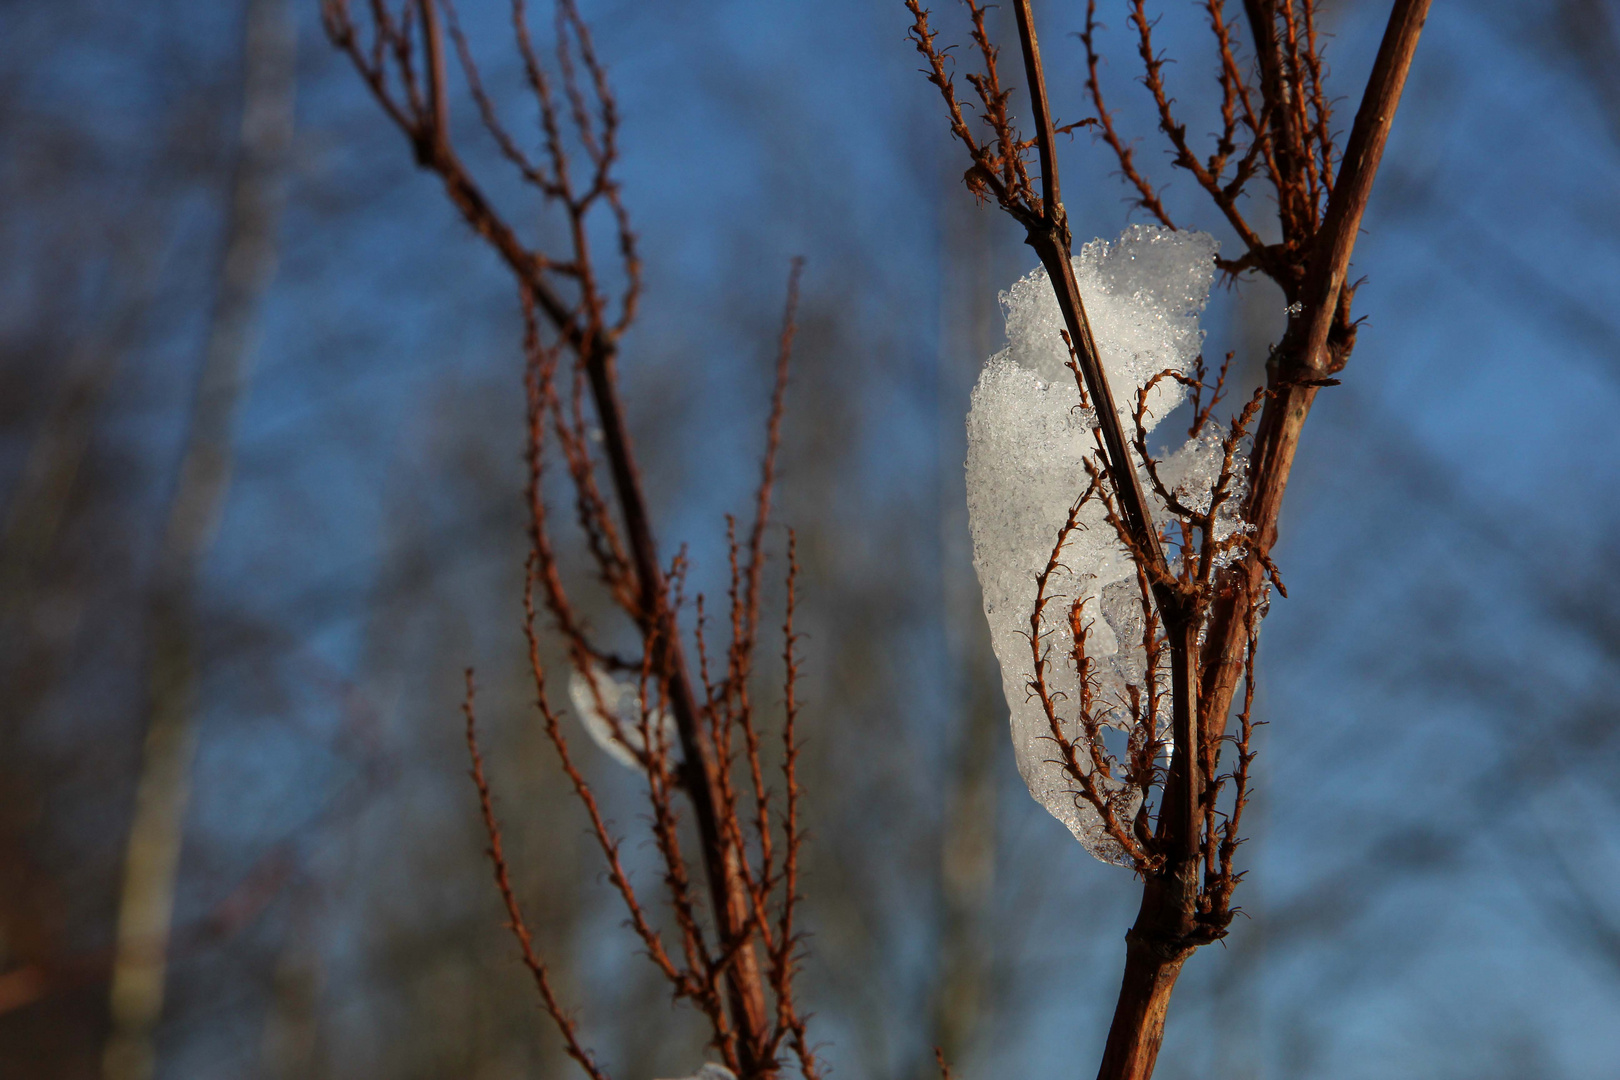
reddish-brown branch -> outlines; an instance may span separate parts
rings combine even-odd
[[[449,107],[442,31],[435,0],[418,0],[426,57],[427,86],[433,138],[437,141],[449,142]]]
[[[1095,17],[1096,0],[1088,0],[1085,24],[1079,36],[1086,51],[1088,70],[1086,86],[1096,113],[1101,136],[1116,156],[1123,176],[1135,187],[1138,193],[1137,204],[1148,211],[1166,227],[1174,229],[1174,224],[1154,188],[1136,168],[1134,162],[1134,149],[1119,136],[1103,97],[1099,74],[1101,58],[1095,47],[1095,33],[1098,27]]]
[[[1248,606],[1258,601],[1268,575],[1263,560],[1276,541],[1278,519],[1301,432],[1324,376],[1332,365],[1331,337],[1344,318],[1339,301],[1360,224],[1429,5],[1429,0],[1396,0],[1343,158],[1340,172],[1307,271],[1303,317],[1293,322],[1268,367],[1270,394],[1262,413],[1251,458],[1251,491],[1243,517],[1252,525],[1256,553],[1226,575],[1227,598],[1216,607],[1204,648],[1205,730],[1208,735],[1219,737],[1241,674]]]
[[[1028,689],[1040,703],[1047,720],[1051,740],[1057,746],[1063,771],[1078,786],[1077,796],[1095,811],[1105,831],[1138,870],[1144,870],[1157,861],[1152,853],[1140,846],[1119,821],[1111,795],[1104,786],[1113,779],[1113,762],[1102,743],[1099,726],[1092,716],[1086,692],[1087,665],[1084,656],[1084,630],[1078,626],[1078,615],[1070,611],[1082,692],[1080,711],[1084,747],[1068,736],[1057,708],[1056,696],[1047,684],[1046,671],[1050,659],[1043,611],[1052,598],[1048,593],[1049,582],[1061,564],[1062,551],[1068,539],[1079,526],[1079,514],[1101,488],[1096,478],[1073,506],[1058,533],[1048,562],[1036,578],[1036,594],[1029,621],[1028,637],[1033,667]],[[1080,755],[1083,749],[1087,761],[1082,762]]]
[[[782,730],[784,797],[782,893],[777,926],[777,949],[772,958],[772,984],[777,997],[777,1018],[772,1047],[788,1034],[805,1080],[819,1080],[819,1068],[808,1041],[807,1026],[796,1010],[792,996],[798,941],[794,918],[798,901],[799,861],[803,838],[799,817],[800,790],[797,773],[799,746],[797,732],[798,703],[796,694],[799,671],[796,653],[797,636],[794,628],[798,566],[795,534],[789,530],[787,554],[786,608],[783,625],[784,697]]]
[[[746,572],[740,571],[734,534],[730,544],[732,629],[727,701],[735,708],[734,717],[744,736],[746,761],[753,793],[755,837],[760,853],[759,883],[749,882],[750,890],[758,894],[754,904],[767,951],[771,951],[769,924],[764,913],[764,898],[773,885],[774,853],[770,815],[770,793],[764,782],[759,737],[748,692],[758,627],[761,584],[764,565],[764,544],[776,474],[776,465],[793,343],[797,331],[796,316],[803,259],[795,259],[791,265],[782,327],[779,337],[760,482],[756,492],[754,518],[748,539]],[[740,828],[734,842],[743,850]]]
[[[558,719],[547,698],[544,668],[539,657],[539,646],[532,595],[533,575],[531,570],[525,592],[525,630],[531,674],[536,689],[536,704],[541,714],[545,732],[578,799],[587,812],[592,831],[608,867],[610,881],[619,893],[630,915],[633,927],[662,973],[684,994],[691,988],[668,956],[661,939],[645,917],[642,907],[619,857],[619,840],[613,836],[602,816],[594,794],[575,764]]]
[[[1068,240],[1066,218],[1062,205],[1056,158],[1055,134],[1029,0],[1016,0],[1015,12],[1017,19],[1028,93],[1036,127],[1036,142],[1041,172],[1041,202],[1030,207],[1031,211],[1040,214],[1048,228],[1060,231],[1067,246]],[[982,30],[982,19],[977,25]]]
[[[757,960],[748,942],[750,917],[747,890],[741,877],[738,852],[727,840],[722,826],[719,769],[712,747],[700,727],[701,715],[692,690],[673,612],[668,605],[666,589],[618,395],[612,353],[599,337],[585,357],[615,486],[641,589],[641,616],[649,632],[656,633],[661,651],[657,666],[667,685],[685,762],[683,784],[692,802],[723,951],[734,951],[735,959],[727,974],[734,1023],[745,1036],[741,1059],[744,1076],[755,1076],[767,1071],[762,1058],[766,1043],[766,1009]]]
[[[1043,189],[1051,198],[1036,224],[1029,223],[1034,207],[1018,218],[1026,227],[1026,237],[1047,270],[1095,407],[1107,476],[1123,518],[1121,537],[1149,582],[1168,637],[1172,685],[1171,726],[1175,745],[1158,820],[1157,847],[1166,861],[1146,877],[1146,887],[1164,896],[1139,923],[1139,933],[1168,941],[1187,941],[1196,929],[1192,922],[1197,890],[1196,872],[1202,794],[1197,697],[1197,608],[1171,575],[1138,472],[1133,465],[1109,382],[1105,376],[1073,270],[1067,225],[1063,218],[1055,172],[1043,180]],[[1045,102],[1038,60],[1039,52],[1028,0],[1018,0],[1018,23],[1032,99]],[[1053,137],[1048,113],[1037,107],[1041,141],[1050,144]]]
[[[636,313],[641,265],[616,177],[619,117],[588,28],[572,0],[556,0],[554,79],[529,38],[525,0],[511,0],[513,35],[539,123],[543,153],[531,160],[504,126],[484,86],[450,0],[406,0],[397,18],[384,0],[370,0],[370,46],[364,45],[345,0],[323,0],[323,20],[334,43],[347,54],[383,109],[410,141],[420,165],[438,174],[453,205],[515,273],[523,303],[529,415],[529,510],[533,554],[526,602],[530,651],[546,729],[587,813],[635,931],[678,996],[691,998],[712,1022],[717,1049],[743,1080],[774,1075],[778,1043],[790,1037],[806,1076],[815,1074],[803,1023],[792,1005],[793,941],[790,915],[796,888],[798,833],[796,780],[789,775],[787,894],[772,916],[776,874],[769,801],[747,689],[757,628],[764,539],[774,479],[798,274],[794,269],[745,572],[737,567],[733,591],[733,633],[723,688],[698,702],[684,657],[671,584],[661,564],[618,391],[617,342]],[[685,963],[678,967],[645,917],[589,790],[575,766],[544,693],[531,597],[537,583],[592,700],[647,776],[653,833]],[[444,35],[448,33],[483,125],[519,176],[560,213],[570,251],[562,258],[529,248],[493,205],[451,144]],[[562,583],[541,488],[548,437],[556,437],[573,489],[575,513],[602,583],[641,632],[639,664],[608,653],[592,642]],[[706,940],[679,840],[674,791],[683,791],[692,807],[717,940]],[[753,789],[753,822],[761,858],[757,873],[751,864],[731,777],[733,724],[742,728]],[[590,223],[605,203],[623,276],[615,313],[597,270]],[[639,672],[639,717],[631,732],[605,706],[600,669]],[[653,718],[667,708],[675,722],[681,763]],[[571,386],[559,394],[555,371],[562,354],[572,357]],[[597,485],[597,438],[612,486],[611,497]],[[771,971],[762,971],[755,945],[765,948]],[[541,317],[549,324],[554,343],[542,344]],[[584,158],[576,177],[569,149]],[[766,991],[775,997],[773,1026]]]
[[[1304,62],[1313,119],[1312,136],[1318,156],[1318,164],[1324,195],[1331,198],[1334,181],[1334,145],[1330,127],[1331,111],[1324,83],[1324,73],[1315,20],[1315,0],[1302,0],[1302,20],[1305,38]]]
[[[1152,39],[1152,24],[1146,15],[1144,0],[1134,0],[1130,20],[1138,33],[1138,52],[1144,66],[1144,83],[1154,101],[1159,117],[1159,126],[1176,151],[1174,163],[1192,173],[1195,179],[1216,204],[1236,232],[1250,254],[1258,256],[1265,246],[1259,236],[1241,214],[1237,202],[1242,192],[1241,185],[1230,189],[1222,184],[1219,174],[1207,169],[1191,149],[1187,140],[1185,126],[1175,119],[1162,76],[1163,59],[1155,52]]]
[[[1267,107],[1268,171],[1277,196],[1279,221],[1284,238],[1291,240],[1306,234],[1308,216],[1301,205],[1303,193],[1300,181],[1300,145],[1298,135],[1292,128],[1292,111],[1287,104],[1293,91],[1286,81],[1286,70],[1276,26],[1278,0],[1244,0],[1244,9],[1253,39],[1255,58],[1261,79],[1261,96]]]
[[[1350,259],[1429,6],[1429,0],[1396,0],[1349,138],[1333,194],[1312,251],[1302,302],[1312,314],[1303,342],[1298,371],[1288,373],[1292,378],[1320,378],[1328,374],[1327,347],[1338,311],[1337,300],[1346,280]]]
[[[1191,950],[1164,949],[1157,940],[1144,937],[1134,929],[1127,937],[1127,958],[1120,991],[1098,1075],[1100,1080],[1119,1078],[1142,1080],[1151,1077],[1162,1042],[1165,1023],[1172,992],[1181,969]],[[1150,903],[1145,894],[1137,924],[1160,922],[1156,914],[1160,905]],[[1146,895],[1159,887],[1151,880],[1144,886]]]
[[[794,341],[798,328],[796,323],[800,281],[804,265],[803,258],[795,258],[791,263],[782,327],[778,342],[773,388],[766,429],[766,445],[762,460],[760,481],[756,494],[754,520],[748,543],[749,558],[747,590],[745,605],[747,614],[749,651],[757,624],[760,582],[763,569],[763,543],[776,476],[776,461],[780,442],[786,390]]]
[[[1007,208],[1026,228],[1026,242],[1035,250],[1047,272],[1056,293],[1076,359],[1092,400],[1104,445],[1108,477],[1120,501],[1134,546],[1153,564],[1155,581],[1168,580],[1167,565],[1144,491],[1131,459],[1110,384],[1103,373],[1100,357],[1073,271],[1070,233],[1062,204],[1053,146],[1055,138],[1040,66],[1040,53],[1028,0],[1018,0],[1016,13],[1030,91],[1039,130],[1037,140],[1041,150],[1043,202]],[[1161,608],[1179,607],[1179,601],[1170,591],[1155,589]]]
[[[518,943],[522,960],[531,973],[545,1010],[559,1031],[566,1051],[593,1080],[608,1080],[608,1076],[579,1041],[575,1023],[561,1006],[550,983],[548,970],[535,948],[510,879],[509,869],[504,854],[501,831],[493,807],[491,792],[484,773],[483,762],[477,742],[473,674],[469,668],[466,673],[466,692],[463,709],[466,721],[466,740],[471,761],[471,774],[479,795],[481,815],[489,845],[488,851],[496,883],[508,916],[508,926]]]
[[[1268,383],[1233,417],[1221,443],[1221,467],[1202,511],[1163,484],[1145,441],[1145,394],[1137,402],[1135,440],[1126,444],[1075,282],[1058,188],[1051,122],[1029,0],[1015,6],[1043,176],[1041,197],[988,174],[982,166],[994,156],[967,138],[938,47],[918,4],[907,0],[914,19],[912,38],[931,66],[961,139],[975,159],[966,181],[976,195],[989,191],[1022,226],[1052,280],[1080,390],[1095,406],[1100,467],[1087,460],[1105,516],[1134,562],[1142,594],[1148,671],[1144,687],[1131,687],[1131,770],[1145,796],[1132,827],[1136,842],[1156,859],[1145,872],[1143,905],[1129,939],[1127,967],[1100,1077],[1143,1079],[1151,1073],[1175,976],[1192,949],[1225,934],[1237,874],[1231,863],[1248,794],[1254,652],[1269,587],[1283,588],[1269,553],[1299,434],[1315,394],[1345,362],[1356,337],[1346,276],[1354,240],[1428,4],[1426,0],[1397,0],[1337,176],[1312,0],[1244,0],[1259,76],[1258,94],[1240,63],[1221,0],[1205,0],[1220,59],[1221,129],[1207,161],[1195,155],[1172,108],[1143,0],[1129,0],[1147,90],[1178,165],[1189,171],[1238,233],[1248,251],[1217,265],[1229,275],[1257,268],[1277,281],[1297,312],[1268,366]],[[1170,224],[1155,191],[1134,167],[1130,145],[1118,134],[1101,93],[1094,4],[1088,4],[1085,32],[1090,92],[1101,133],[1145,208]],[[1084,781],[1116,764],[1096,744],[1081,605],[1068,612],[1080,685],[1079,721],[1091,758],[1077,795],[1100,813],[1111,836],[1118,830],[1105,798]],[[1031,619],[1032,695],[1041,699],[1068,771],[1082,772],[1046,685],[1046,652],[1041,639],[1047,584],[1063,545],[1064,533],[1041,575]],[[1248,180],[1262,173],[1275,189],[1281,242],[1264,245],[1238,209]],[[1151,831],[1145,795],[1157,768],[1161,661],[1168,658],[1173,753]],[[1169,531],[1179,535],[1181,562],[1172,573],[1134,465],[1138,457],[1170,515]],[[1240,527],[1218,538],[1217,519],[1243,489],[1237,454],[1258,416]],[[1225,367],[1206,405],[1201,362],[1197,378],[1159,375],[1196,385],[1190,437],[1198,438],[1223,393]],[[1026,147],[1003,114],[986,116],[999,145]],[[1236,738],[1225,732],[1238,679],[1245,687]],[[991,72],[995,59],[974,6],[975,40]],[[1219,775],[1220,749],[1230,741],[1238,756],[1230,774]],[[973,81],[983,95],[989,75]],[[1230,789],[1230,810],[1217,805]]]

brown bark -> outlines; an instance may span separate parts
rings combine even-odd
[[[751,937],[749,901],[735,846],[727,842],[720,829],[722,799],[715,751],[699,725],[700,712],[691,683],[674,614],[667,603],[668,589],[661,569],[613,371],[613,348],[598,338],[587,345],[586,366],[603,431],[603,439],[635,562],[645,616],[651,624],[648,633],[656,635],[686,766],[683,782],[691,801],[700,836],[704,864],[723,950],[737,949],[726,981],[733,1019],[740,1033],[739,1052],[743,1080],[770,1074],[772,1062],[768,1061],[769,1020],[758,958]]]
[[[255,320],[274,271],[282,176],[292,131],[296,41],[286,0],[249,0],[245,12],[241,136],[220,267],[220,280],[178,480],[170,503],[153,588],[147,730],[123,868],[109,996],[111,1031],[102,1059],[106,1080],[145,1080],[156,1070],[154,1036],[162,1015],[174,907],[196,735],[195,706],[200,660],[193,606],[198,568],[211,545],[229,487],[232,459],[232,426],[252,355]]]
[[[1144,1080],[1151,1076],[1162,1040],[1171,994],[1183,963],[1194,952],[1197,927],[1195,913],[1198,888],[1198,861],[1195,857],[1176,861],[1171,867],[1146,879],[1137,920],[1126,936],[1127,956],[1121,988],[1098,1076],[1100,1080]]]
[[[1165,1022],[1173,988],[1189,952],[1167,957],[1149,945],[1128,936],[1126,965],[1119,996],[1099,1072],[1099,1080],[1145,1080],[1152,1075],[1163,1038]]]
[[[1301,433],[1321,381],[1343,362],[1334,360],[1331,337],[1338,326],[1341,296],[1353,247],[1429,6],[1429,0],[1396,0],[1357,115],[1322,226],[1317,235],[1304,285],[1303,320],[1294,320],[1268,365],[1268,398],[1255,439],[1251,468],[1253,484],[1245,518],[1255,524],[1258,553],[1268,555],[1277,538],[1280,510]],[[1205,643],[1202,724],[1207,738],[1219,737],[1242,673],[1247,640],[1247,611],[1260,595],[1267,574],[1258,555],[1233,568],[1225,584],[1230,591],[1215,611]]]
[[[1200,834],[1201,792],[1198,745],[1194,742],[1197,689],[1195,640],[1197,613],[1190,599],[1174,584],[1141,479],[1131,456],[1112,390],[1105,374],[1073,268],[1070,233],[1062,203],[1055,156],[1055,136],[1029,0],[1020,0],[1016,13],[1035,123],[1042,174],[1042,206],[1039,220],[1026,221],[1027,239],[1047,270],[1065,320],[1076,361],[1093,404],[1106,451],[1108,475],[1125,516],[1131,541],[1152,585],[1155,601],[1170,638],[1172,673],[1172,731],[1175,748],[1162,823],[1168,848],[1182,858],[1195,858]]]
[[[1315,218],[1333,149],[1322,132],[1319,180],[1312,148],[1287,102],[1307,90],[1283,53],[1276,0],[1245,0],[1266,108],[1252,124],[1255,140],[1265,140],[1285,242],[1224,264],[1229,273],[1262,265],[1300,309],[1268,364],[1268,385],[1251,461],[1252,484],[1243,517],[1253,527],[1246,557],[1209,585],[1172,574],[1102,366],[1072,267],[1071,238],[1059,191],[1054,129],[1029,0],[1018,0],[1015,9],[1041,173],[1039,199],[1023,168],[1022,139],[1008,124],[980,5],[969,1],[986,70],[975,83],[1000,150],[978,144],[967,128],[923,10],[908,0],[915,19],[913,39],[927,58],[952,115],[953,131],[975,157],[967,185],[981,196],[988,190],[1021,225],[1047,271],[1066,325],[1076,368],[1095,407],[1108,477],[1123,521],[1121,531],[1151,591],[1170,651],[1173,748],[1153,838],[1154,855],[1137,866],[1144,879],[1143,907],[1127,939],[1127,965],[1098,1080],[1150,1077],[1160,1048],[1169,998],[1182,965],[1197,946],[1222,936],[1229,913],[1231,828],[1224,835],[1219,876],[1208,897],[1200,898],[1201,870],[1216,874],[1213,808],[1206,807],[1202,773],[1213,767],[1239,680],[1251,676],[1254,612],[1274,574],[1269,555],[1299,438],[1316,393],[1343,364],[1354,341],[1346,277],[1353,247],[1430,0],[1396,0],[1321,222]],[[1138,4],[1135,18],[1163,130],[1229,217],[1247,174],[1242,166],[1229,188],[1187,151],[1161,83],[1146,16]],[[1151,190],[1131,169],[1128,150],[1106,129],[1124,168],[1154,207]],[[1221,48],[1230,62],[1231,43],[1217,26]],[[1200,650],[1197,637],[1208,619],[1208,638]],[[1229,99],[1228,135],[1237,122]],[[1237,749],[1247,763],[1247,735]],[[1325,133],[1326,106],[1316,103]],[[1092,95],[1103,113],[1093,74]]]
[[[492,246],[515,275],[525,296],[548,320],[561,347],[576,355],[585,374],[629,550],[621,567],[616,538],[602,569],[647,645],[651,677],[667,695],[684,758],[677,780],[691,801],[719,943],[718,960],[712,967],[702,947],[693,952],[693,968],[684,975],[668,968],[680,996],[715,997],[716,1037],[742,1080],[756,1080],[776,1073],[775,1049],[788,1029],[798,1038],[803,1022],[784,1012],[786,986],[775,986],[778,1025],[775,1035],[755,936],[768,937],[728,798],[727,761],[710,729],[711,707],[688,666],[618,391],[615,368],[619,338],[632,319],[640,266],[611,168],[617,157],[617,114],[583,22],[567,0],[557,6],[564,42],[572,38],[573,59],[560,54],[560,86],[554,89],[532,50],[521,4],[513,6],[515,36],[541,120],[548,165],[537,166],[502,127],[486,95],[450,4],[440,0],[414,0],[415,20],[373,8],[373,41],[365,46],[343,0],[329,0],[321,5],[328,35],[355,65],[384,110],[410,139],[418,164],[438,174],[453,205],[472,229]],[[572,245],[572,257],[561,261],[526,245],[472,176],[452,145],[446,69],[452,43],[487,132],[542,198],[563,210]],[[628,279],[619,320],[612,323],[593,264],[587,219],[605,205],[617,223],[617,245]],[[587,156],[591,180],[576,187],[569,158],[575,149]],[[582,144],[570,148],[562,134],[564,114],[577,126]],[[581,655],[594,655],[576,625],[566,628]],[[606,506],[592,504],[600,527],[613,532]],[[592,93],[601,111],[593,114],[582,102]],[[611,860],[614,841],[597,829]],[[808,1076],[813,1074],[807,1049],[799,1055]],[[584,458],[581,467],[587,485],[594,465]],[[589,80],[590,90],[581,95],[579,75]],[[751,576],[749,597],[758,594]]]

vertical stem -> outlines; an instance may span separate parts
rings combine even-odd
[[[1075,348],[1083,378],[1094,402],[1107,453],[1109,470],[1135,542],[1152,565],[1155,597],[1166,618],[1171,597],[1161,578],[1167,576],[1167,566],[1139,476],[1129,455],[1117,408],[1105,374],[1072,268],[1071,237],[1061,200],[1055,153],[1055,137],[1029,0],[1018,0],[1016,11],[1028,87],[1037,126],[1037,142],[1042,172],[1043,207],[1040,222],[1021,214],[1028,233],[1027,240],[1046,267]]]
[[[1143,1080],[1151,1075],[1161,1042],[1169,998],[1182,965],[1193,949],[1186,943],[1195,928],[1202,803],[1199,734],[1197,723],[1197,613],[1173,583],[1141,479],[1126,442],[1116,403],[1104,370],[1073,270],[1068,228],[1058,195],[1053,133],[1029,0],[1018,0],[1019,29],[1035,115],[1046,199],[1039,225],[1026,222],[1029,241],[1046,267],[1075,350],[1078,365],[1093,402],[1108,459],[1108,471],[1140,562],[1148,574],[1157,607],[1169,637],[1172,668],[1172,731],[1174,748],[1159,821],[1160,839],[1168,864],[1147,876],[1138,922],[1128,936],[1127,964],[1099,1078]]]
[[[1199,683],[1197,672],[1197,620],[1178,613],[1168,622],[1172,671],[1172,733],[1174,749],[1166,785],[1165,801],[1160,821],[1167,850],[1173,860],[1184,859],[1196,864],[1201,850],[1202,816],[1202,752],[1196,720]],[[1190,931],[1193,896],[1189,896],[1183,932]]]
[[[1152,1075],[1163,1038],[1165,1022],[1172,992],[1186,956],[1167,958],[1145,944],[1128,937],[1127,959],[1118,1001],[1097,1080],[1146,1080]]]
[[[718,769],[722,767],[701,728],[699,710],[686,665],[675,612],[668,605],[667,592],[621,404],[617,394],[612,345],[599,336],[591,336],[582,345],[586,369],[603,431],[603,440],[635,562],[646,634],[655,634],[686,766],[683,781],[692,802],[700,836],[705,870],[724,951],[738,946],[726,979],[733,1018],[739,1030],[742,1080],[768,1075],[773,1063],[766,1060],[768,1024],[763,982],[751,937],[750,908],[736,848],[721,835]]]
[[[448,121],[448,92],[446,84],[446,69],[442,31],[435,0],[418,0],[427,60],[427,86],[433,126],[432,137],[438,145],[448,147],[450,136]]]
[[[1016,11],[1021,46],[1034,119],[1037,130],[1037,142],[1042,178],[1042,214],[1048,226],[1059,229],[1065,249],[1069,244],[1065,215],[1062,208],[1059,181],[1055,156],[1055,138],[1039,49],[1033,22],[1030,0],[1018,0]]]
[[[1169,999],[1182,965],[1195,948],[1187,942],[1195,931],[1200,859],[1202,787],[1194,719],[1196,715],[1196,622],[1180,616],[1168,629],[1172,655],[1174,752],[1160,820],[1162,838],[1168,857],[1166,867],[1146,877],[1138,918],[1128,934],[1126,966],[1098,1080],[1144,1080],[1151,1076],[1162,1039]]]
[[[1170,997],[1181,968],[1194,949],[1184,939],[1191,929],[1198,886],[1198,859],[1174,859],[1165,870],[1146,879],[1137,920],[1126,936],[1127,960],[1119,995],[1097,1080],[1146,1080],[1151,1077],[1161,1043]]]
[[[1271,395],[1262,414],[1251,459],[1252,486],[1244,517],[1255,526],[1259,550],[1267,553],[1276,541],[1279,514],[1300,435],[1317,391],[1310,381],[1331,370],[1327,347],[1354,245],[1431,0],[1395,0],[1356,118],[1322,226],[1316,235],[1303,289],[1307,325],[1290,328],[1269,371]],[[1216,607],[1204,648],[1204,723],[1214,738],[1223,730],[1242,669],[1242,654],[1247,642],[1247,609],[1263,589],[1264,569],[1253,556],[1226,573],[1227,597]]]

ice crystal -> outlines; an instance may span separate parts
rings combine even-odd
[[[1083,459],[1095,453],[1096,412],[1083,407],[1060,332],[1065,324],[1045,271],[1036,269],[1001,295],[1009,346],[989,359],[973,393],[968,422],[967,491],[975,560],[996,655],[1000,662],[1017,765],[1033,797],[1068,827],[1087,850],[1104,861],[1124,863],[1124,854],[1062,768],[1044,709],[1029,687],[1033,665],[1028,634],[1039,572],[1045,568],[1067,514],[1088,482]],[[1093,240],[1074,259],[1075,272],[1105,371],[1127,434],[1132,433],[1139,389],[1162,370],[1191,375],[1204,338],[1197,322],[1212,283],[1217,242],[1206,234],[1133,225],[1113,243]],[[1049,584],[1043,642],[1052,649],[1047,682],[1070,726],[1065,737],[1083,739],[1073,716],[1080,700],[1078,673],[1061,659],[1070,655],[1073,641],[1062,613],[1075,598],[1083,598],[1088,655],[1095,663],[1094,715],[1113,727],[1128,728],[1128,687],[1147,685],[1142,601],[1134,563],[1095,501],[1084,508]],[[1193,437],[1159,464],[1160,478],[1178,500],[1195,511],[1207,511],[1224,455],[1219,431]],[[1144,428],[1151,430],[1188,396],[1185,385],[1162,378],[1148,395]],[[1160,525],[1168,521],[1169,509],[1150,492],[1150,505]],[[1228,533],[1237,524],[1228,512],[1216,533]]]

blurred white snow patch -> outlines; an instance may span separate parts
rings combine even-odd
[[[1028,687],[1034,666],[1028,636],[1038,574],[1044,569],[1069,510],[1089,482],[1082,459],[1094,449],[1095,412],[1083,408],[1060,332],[1065,326],[1045,269],[1037,269],[1001,295],[1009,347],[988,360],[972,396],[968,419],[967,494],[975,563],[1009,708],[1016,761],[1033,797],[1068,828],[1091,854],[1107,862],[1129,862],[1065,773],[1042,705]],[[1162,370],[1191,375],[1205,336],[1197,324],[1213,280],[1218,243],[1208,234],[1139,225],[1128,228],[1113,244],[1094,239],[1072,261],[1106,375],[1129,437],[1138,390]],[[1070,738],[1081,736],[1074,716],[1081,701],[1065,611],[1076,597],[1086,598],[1087,654],[1096,661],[1098,718],[1128,729],[1126,685],[1145,685],[1142,604],[1133,562],[1095,503],[1084,510],[1048,586],[1044,641],[1052,651],[1048,682],[1063,708]],[[1223,456],[1218,435],[1188,441],[1161,465],[1161,477],[1185,502],[1206,505]],[[1187,398],[1187,387],[1165,378],[1149,396],[1148,430]],[[1149,491],[1156,521],[1164,523],[1168,512]]]
[[[572,672],[569,685],[570,698],[583,725],[594,742],[623,765],[637,769],[641,767],[638,757],[645,749],[642,722],[641,693],[639,682],[614,677],[598,664],[592,663],[589,676],[577,669]],[[673,719],[669,711],[650,701],[649,727],[656,745],[660,740],[672,745],[676,734]],[[655,693],[653,687],[648,686],[649,694]]]
[[[726,1067],[712,1063],[705,1063],[693,1076],[682,1078],[682,1080],[736,1080],[735,1075]]]

